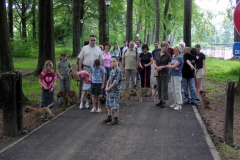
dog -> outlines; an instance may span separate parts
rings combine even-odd
[[[121,100],[123,97],[125,99],[126,103],[127,106],[132,105],[130,99],[131,96],[137,93],[135,92],[137,91],[128,90],[126,91],[122,91],[120,92],[120,96],[119,100]]]
[[[76,81],[81,81],[81,79],[79,75],[79,72],[75,71],[72,71],[74,72],[70,72],[72,73],[70,74],[72,79],[74,79]]]
[[[99,95],[99,96],[98,100],[99,99],[101,110],[102,108],[102,113],[107,113],[106,101],[106,97],[103,95]]]
[[[142,88],[138,85],[135,85],[132,90],[136,90],[138,98],[139,101],[142,102],[142,98],[144,94],[145,95],[150,98],[148,99],[154,101],[155,101],[155,96],[153,95],[152,88]]]
[[[64,105],[66,105],[66,102],[68,106],[70,106],[70,102],[77,103],[77,95],[75,91],[76,90],[70,90],[72,91],[65,92],[59,91],[57,94],[57,102],[59,105],[59,99],[60,97],[64,97],[64,103],[65,101]]]
[[[156,84],[154,84],[152,88],[153,88],[154,97],[157,93],[158,89],[158,85]]]
[[[45,107],[41,108],[35,108],[28,106],[25,107],[24,111],[27,113],[32,113],[34,115],[35,119],[40,115],[45,114],[47,114],[50,118],[55,117],[53,113],[51,112],[50,108],[53,104],[52,102],[51,104]]]
[[[206,93],[208,92],[202,90],[201,89],[200,94],[202,98],[202,105],[204,109],[212,109],[214,108],[210,107],[210,102],[209,98],[208,98]]]

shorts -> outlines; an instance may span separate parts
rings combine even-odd
[[[116,97],[107,97],[106,100],[106,107],[112,109],[119,109],[119,105],[118,98]]]
[[[197,69],[196,76],[196,78],[203,78],[203,70],[201,69]]]
[[[92,83],[91,85],[90,94],[97,95],[101,95],[102,93],[101,89],[102,83]]]
[[[85,90],[90,90],[91,88],[91,84],[87,84],[83,82],[82,89],[82,90],[87,91]]]

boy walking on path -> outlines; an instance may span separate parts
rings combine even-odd
[[[118,66],[118,58],[114,56],[112,57],[111,58],[111,65],[113,69],[112,70],[110,74],[110,76],[107,83],[105,91],[107,92],[106,105],[106,106],[108,109],[108,118],[105,120],[101,122],[104,123],[115,125],[119,123],[118,117],[119,115],[119,104],[118,99],[120,98],[121,84],[122,78],[122,74],[121,70]],[[114,121],[112,121],[112,110],[114,110]]]

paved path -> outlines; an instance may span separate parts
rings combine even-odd
[[[145,96],[142,103],[138,102],[136,97],[132,97],[133,106],[126,106],[123,101],[121,102],[120,117],[119,115],[120,124],[115,126],[99,123],[108,116],[100,113],[90,113],[89,109],[79,110],[78,106],[74,106],[63,114],[54,119],[16,144],[0,152],[0,160],[76,160],[97,160],[95,159],[104,160],[210,160],[219,158],[213,148],[207,144],[205,135],[191,105],[186,106],[180,111],[175,111],[169,108],[160,108],[155,106],[156,102],[149,102]],[[166,105],[172,104],[172,93],[169,93],[170,99]],[[156,80],[152,79],[153,83]]]

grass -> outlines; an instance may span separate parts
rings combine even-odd
[[[238,150],[236,150],[232,147],[228,145],[221,143],[220,146],[220,152],[223,152],[224,153],[224,157],[221,157],[222,160],[236,159],[240,159],[240,151]]]

